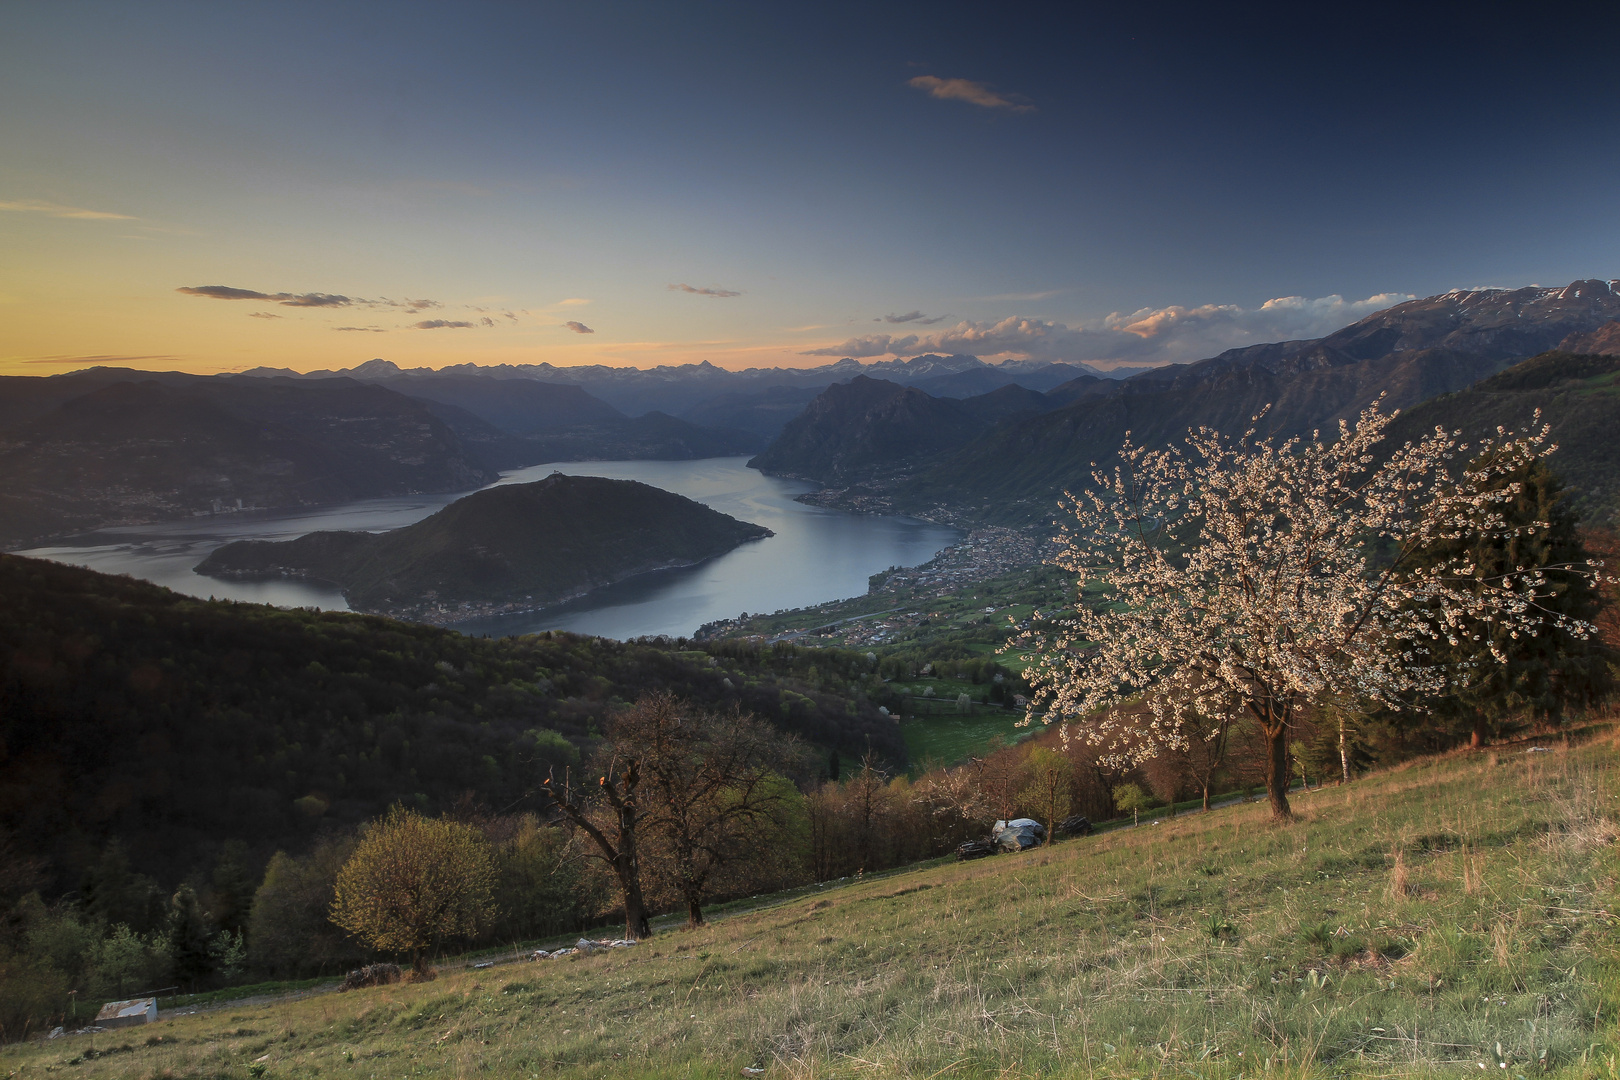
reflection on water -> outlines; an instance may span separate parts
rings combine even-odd
[[[640,577],[539,614],[500,617],[459,626],[468,633],[511,634],[554,628],[618,638],[657,634],[688,635],[703,623],[740,614],[805,606],[865,593],[869,576],[889,567],[921,564],[960,536],[957,531],[904,518],[856,515],[793,502],[813,485],[767,477],[748,468],[740,457],[678,462],[575,462],[534,466],[505,475],[499,484],[529,482],[554,472],[637,480],[692,498],[722,512],[772,529],[775,536],[746,544],[701,566]],[[368,500],[333,508],[282,516],[227,515],[92,534],[79,546],[60,545],[21,553],[113,573],[126,573],[190,594],[294,606],[347,609],[337,590],[295,581],[242,582],[202,577],[191,569],[216,547],[238,539],[287,539],[320,529],[383,531],[421,520],[459,495],[437,495]]]

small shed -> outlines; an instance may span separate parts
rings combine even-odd
[[[157,1018],[157,999],[153,997],[111,1002],[104,1004],[94,1021],[97,1026],[111,1029],[154,1022]]]

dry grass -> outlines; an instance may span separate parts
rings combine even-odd
[[[1388,894],[1391,900],[1397,901],[1403,900],[1412,894],[1413,889],[1410,873],[1405,861],[1405,851],[1401,848],[1397,848],[1394,852],[1389,884]]]
[[[774,1077],[1196,1077],[1453,1074],[1616,1076],[1616,844],[1616,741],[1606,738],[1547,754],[1452,755],[1300,798],[1296,824],[1272,826],[1262,805],[1244,805],[1013,856],[932,869],[834,890],[604,956],[441,975],[432,985],[392,986],[168,1020],[150,1029],[0,1050],[0,1075],[41,1076],[48,1067],[76,1076],[275,1077],[737,1077],[746,1065]]]

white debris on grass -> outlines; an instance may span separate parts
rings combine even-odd
[[[632,939],[601,940],[582,938],[572,947],[565,947],[549,952],[543,949],[537,950],[530,955],[529,960],[556,959],[578,954],[588,955],[612,949],[630,948],[638,943]]]

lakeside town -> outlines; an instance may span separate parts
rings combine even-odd
[[[909,568],[893,567],[871,577],[868,591],[864,596],[829,602],[808,608],[749,614],[704,624],[693,637],[698,641],[738,638],[769,642],[790,641],[808,645],[857,646],[890,644],[921,633],[978,628],[1003,633],[1010,608],[1003,594],[1033,572],[1039,571],[1056,546],[1037,531],[988,526],[975,529],[925,563]],[[993,582],[996,603],[985,604],[968,590]],[[1015,618],[1026,617],[1030,606],[1023,603],[1021,612]]]

